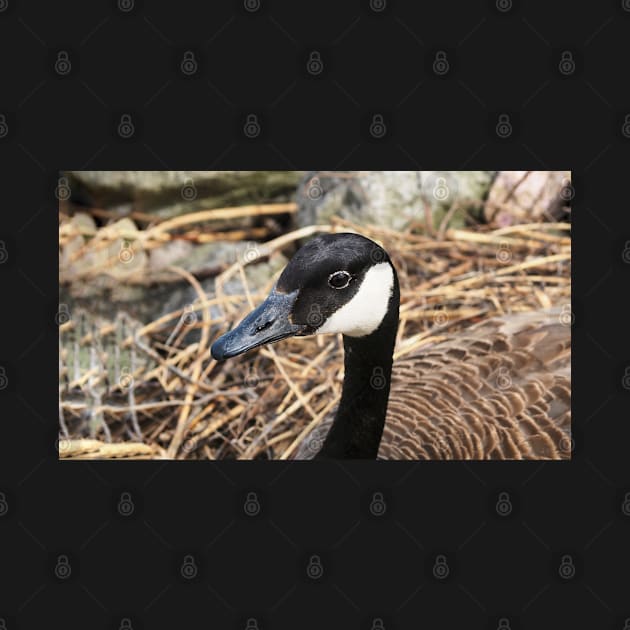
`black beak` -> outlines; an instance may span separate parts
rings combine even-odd
[[[295,325],[288,320],[298,294],[297,290],[289,294],[276,293],[275,288],[264,302],[242,320],[238,326],[216,340],[211,348],[212,357],[218,362],[236,356],[261,345],[271,343],[297,334],[306,329],[306,325]]]

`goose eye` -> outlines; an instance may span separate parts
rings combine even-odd
[[[345,271],[339,271],[335,272],[329,276],[328,281],[329,286],[335,289],[342,289],[347,287],[351,279],[351,275]]]

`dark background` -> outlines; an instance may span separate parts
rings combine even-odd
[[[0,451],[0,628],[181,628],[511,628],[629,628],[630,502],[622,509],[630,488],[628,410],[630,357],[627,300],[630,271],[630,212],[628,206],[630,129],[623,124],[629,114],[630,2],[621,0],[584,3],[506,0],[464,2],[293,2],[279,0],[163,3],[135,0],[36,3],[23,0],[0,0],[0,310],[3,318],[0,371],[3,434]],[[575,449],[571,463],[159,463],[61,463],[57,461],[57,170],[82,169],[572,169],[574,174],[573,383]],[[249,492],[255,492],[261,509],[249,517],[242,508]],[[379,517],[369,511],[374,492],[381,492],[387,508]],[[500,492],[508,492],[511,508],[505,517],[495,509]],[[184,74],[181,63],[187,50],[194,52],[195,72]],[[497,135],[498,117],[507,115],[512,129],[507,137]],[[118,132],[122,116],[129,116],[134,130],[128,138]],[[243,132],[252,113],[260,128],[254,139]],[[118,510],[122,492],[130,493],[132,511]],[[375,114],[386,128],[370,134]],[[318,555],[320,571],[306,572]],[[181,570],[190,555],[194,571]],[[443,51],[448,67],[434,62]]]

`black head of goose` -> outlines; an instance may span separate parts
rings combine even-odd
[[[408,459],[478,459],[567,458],[570,452],[570,333],[555,310],[493,318],[455,337],[397,361],[392,375],[393,354],[398,325],[400,294],[396,271],[386,251],[374,242],[355,233],[318,235],[296,252],[265,301],[242,320],[239,325],[215,341],[210,352],[218,362],[242,354],[248,350],[292,336],[332,333],[343,334],[345,375],[340,403],[334,416],[324,421],[299,449],[296,458],[311,458],[315,453],[305,445],[322,440],[317,457]]]

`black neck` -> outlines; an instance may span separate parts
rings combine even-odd
[[[395,270],[394,271],[394,285],[388,310],[382,323],[372,334],[364,337],[343,336],[345,375],[341,399],[335,418],[317,457],[324,457],[350,459],[376,459],[383,431],[386,415],[390,387],[393,356],[399,313],[399,288]]]

